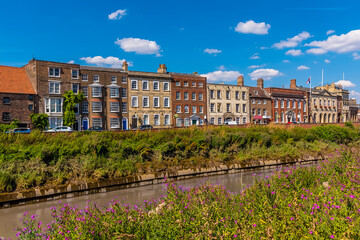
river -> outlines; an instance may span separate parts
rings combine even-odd
[[[77,205],[81,208],[85,208],[89,201],[96,203],[100,206],[104,205],[115,198],[122,200],[126,203],[133,204],[147,200],[159,199],[164,193],[163,184],[157,184],[133,188],[123,189],[115,191],[82,196],[72,198],[62,199],[61,204],[67,203],[73,206]],[[44,223],[48,223],[52,220],[50,207],[59,205],[59,200],[50,201],[7,208],[0,209],[0,237],[16,239],[16,232],[13,230],[18,226],[20,226],[20,220],[25,212],[28,211],[30,215],[38,215],[37,219]],[[239,173],[212,176],[204,178],[205,177],[197,177],[179,181],[181,185],[190,187],[195,186],[203,181],[206,181],[212,184],[220,184],[224,186],[231,192],[240,192],[244,186],[253,185],[255,178],[263,177],[271,175],[275,168],[271,169],[262,169],[254,169]]]

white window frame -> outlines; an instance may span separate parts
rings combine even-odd
[[[49,81],[49,94],[60,94],[61,92],[61,82],[59,81]],[[58,83],[58,91],[56,91],[56,86]],[[52,92],[51,90],[51,85],[53,85],[52,89],[54,90]]]
[[[114,88],[112,87],[109,89],[110,93],[110,98],[119,98],[119,88]],[[115,94],[116,95],[113,94],[114,92],[111,91],[115,91]]]
[[[163,101],[164,99],[164,108],[166,108],[170,107],[170,98],[168,97],[164,97]],[[167,101],[168,104],[166,104],[166,99]]]
[[[48,119],[49,123],[49,127],[52,128],[63,126],[63,118],[61,117],[49,117]],[[54,122],[54,124],[51,123]]]
[[[143,124],[145,125],[149,125],[150,123],[150,121],[149,114],[144,114],[143,117]]]
[[[188,100],[189,99],[188,94],[188,92],[184,92],[184,100]]]
[[[102,118],[93,117],[92,120],[92,127],[98,127],[96,126],[102,127]],[[94,119],[95,119],[99,120],[99,124],[98,125],[94,125]]]
[[[176,81],[176,86],[181,86],[181,85],[180,81]]]
[[[120,119],[118,118],[111,117],[110,120],[110,128],[114,129],[115,128],[120,128]]]
[[[170,91],[170,83],[168,82],[163,82],[163,90],[166,91]],[[167,87],[168,88],[165,87],[166,85]]]
[[[127,113],[127,102],[122,102],[121,107],[121,112],[123,113]]]
[[[92,97],[102,97],[102,87],[98,86],[92,86]],[[94,92],[95,89],[99,89],[99,94],[94,94],[95,90]]]
[[[199,93],[198,99],[199,101],[203,101],[203,93]]]
[[[138,96],[132,96],[131,99],[131,106],[134,107],[138,107],[139,103],[138,105]],[[136,104],[134,104],[134,100],[136,99]]]
[[[45,113],[54,114],[64,113],[63,112],[63,99],[61,98],[54,98],[50,97],[45,99]],[[60,111],[57,111],[59,107],[59,99],[60,101]],[[54,105],[54,111],[51,111],[52,107],[52,105]],[[51,103],[52,98],[54,100],[54,104],[52,104]]]
[[[160,86],[159,81],[154,81],[153,84],[153,91],[160,91]],[[157,86],[157,89],[154,87]]]
[[[190,106],[186,105],[184,107],[184,113],[189,113],[189,107]]]
[[[192,81],[191,85],[192,87],[196,87],[196,82],[194,82]]]
[[[197,113],[197,106],[195,105],[196,106],[192,106],[192,113]]]
[[[198,85],[199,88],[202,88],[203,87],[203,83],[201,82],[199,82]]]
[[[153,97],[153,107],[159,108],[160,106],[160,98],[158,97]],[[154,100],[157,99],[157,101],[158,105],[155,105],[156,101]]]
[[[176,105],[176,113],[181,113],[181,105]]]
[[[88,81],[88,74],[82,74],[82,81]]]
[[[122,76],[122,81],[120,82],[124,83],[127,83],[127,77],[126,76]]]
[[[100,76],[98,75],[94,75],[93,78],[93,82],[96,83],[100,82]]]
[[[127,88],[120,88],[122,89],[121,92],[122,98],[127,98]],[[125,92],[125,97],[123,93]]]
[[[165,126],[169,126],[171,124],[170,121],[170,115],[169,114],[165,114],[164,117],[164,124]]]
[[[130,86],[132,90],[137,90],[138,88],[138,80],[131,80],[131,86]],[[134,88],[133,83],[135,83],[135,87]]]
[[[74,79],[79,79],[79,70],[77,69],[72,69],[71,72],[71,78]],[[73,73],[76,72],[76,76],[74,77]]]
[[[84,97],[88,97],[88,86],[83,86],[82,88],[82,92],[84,96]]]
[[[181,100],[181,93],[182,92],[178,91],[174,94],[176,94],[176,100]]]
[[[82,104],[82,113],[89,113],[89,105],[88,101],[83,101]]]
[[[154,114],[154,126],[160,126],[160,114]],[[158,117],[158,121],[156,121],[156,117]]]
[[[102,112],[102,102],[100,101],[92,101],[92,112]],[[99,106],[96,106],[97,105]]]
[[[188,87],[188,81],[184,81],[184,87]]]
[[[142,90],[149,90],[149,81],[145,80],[143,80],[142,83]],[[144,89],[144,83],[148,84],[147,85],[146,89],[145,87]]]
[[[196,92],[192,92],[192,101],[196,101]]]
[[[215,104],[214,103],[210,103],[210,112],[215,112]]]
[[[61,76],[61,68],[57,67],[49,67],[48,70],[48,76],[51,77],[55,77],[60,78]],[[57,75],[55,74],[56,70],[54,69],[58,69],[59,70],[59,74]],[[53,73],[52,75],[50,74],[51,70],[49,69],[52,69]]]
[[[73,93],[77,95],[78,94],[80,89],[80,85],[77,83],[72,83],[72,89]],[[77,92],[74,92],[74,86],[77,86]]]
[[[147,107],[146,108],[150,107],[149,97],[147,96],[143,96],[143,100],[142,98],[143,102],[142,100],[143,107]],[[144,101],[146,99],[147,99],[147,103],[145,106]]]
[[[120,112],[120,106],[119,102],[110,102],[110,112]]]
[[[111,76],[111,83],[116,84],[117,82],[117,77],[115,76]]]
[[[199,113],[202,114],[203,114],[203,106],[199,106]]]

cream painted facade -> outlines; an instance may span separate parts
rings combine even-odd
[[[312,90],[311,92],[310,105],[311,112],[310,113],[310,122],[313,123],[337,123],[338,121],[338,114],[337,105],[338,107],[337,96],[334,94],[332,94],[325,90]]]
[[[236,121],[237,124],[245,124],[250,122],[249,117],[249,112],[250,110],[249,105],[249,87],[237,85],[213,84],[207,84],[208,118],[208,124],[219,125],[223,124],[227,121]]]
[[[129,80],[128,81],[128,105],[130,129],[135,129],[142,125],[151,125],[155,128],[167,128],[171,127],[173,119],[171,107],[171,75],[166,73],[155,73],[132,71],[128,71]]]
[[[340,116],[339,117],[340,122],[343,122],[350,121],[350,104],[349,91],[343,88],[341,84],[335,85],[337,84],[333,83],[331,84],[326,84],[325,86],[321,87],[316,87],[316,89],[324,89],[333,94],[335,94],[341,98],[342,100],[341,104],[339,104],[341,108],[339,109],[338,110]]]

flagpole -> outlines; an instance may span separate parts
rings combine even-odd
[[[311,79],[311,75],[310,78],[310,92],[309,105],[311,109],[311,100],[312,102],[311,98],[312,94],[311,96],[311,81],[312,83]],[[311,119],[310,121],[311,117],[311,114],[309,110],[308,109],[309,113],[309,116],[310,114],[309,119],[309,123],[311,123]]]
[[[322,91],[323,89],[323,68],[322,70]]]

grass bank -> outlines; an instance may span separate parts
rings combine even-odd
[[[35,131],[28,135],[10,134],[0,134],[0,192],[8,192],[40,186],[51,186],[79,181],[93,181],[107,179],[114,179],[137,174],[154,173],[164,171],[216,166],[221,164],[230,165],[236,163],[240,164],[258,160],[282,160],[286,161],[311,156],[319,156],[332,151],[341,144],[350,144],[357,143],[360,138],[360,130],[350,125],[342,127],[328,125],[306,129],[295,127],[291,129],[284,129],[280,127],[262,126],[254,126],[247,128],[214,127],[179,129],[174,129],[152,132],[103,132],[99,133],[83,132],[77,132],[70,134],[45,134]]]
[[[231,193],[221,186],[203,184],[193,188],[186,188],[173,183],[167,183],[167,196],[153,202],[145,202],[140,206],[130,206],[117,201],[113,201],[103,208],[99,208],[95,205],[90,205],[84,209],[79,209],[66,205],[53,209],[54,221],[46,226],[36,222],[34,215],[23,220],[24,227],[18,228],[18,235],[20,239],[152,239],[360,239],[360,155],[351,152],[350,148],[342,147],[335,155],[313,167],[290,167],[277,172],[270,177],[265,177],[240,193]]]

